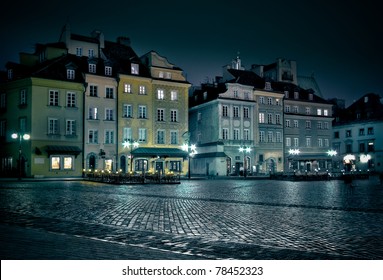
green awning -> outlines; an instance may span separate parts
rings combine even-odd
[[[82,151],[79,147],[75,146],[57,145],[48,145],[46,148],[46,150],[49,156],[53,154],[63,154],[74,155],[76,156],[82,152]]]
[[[204,158],[221,157],[227,157],[226,153],[222,152],[212,152],[210,153],[202,153],[200,154],[198,153],[193,156],[193,158]]]
[[[188,154],[184,151],[180,149],[174,148],[138,148],[134,150],[130,153],[135,157],[179,157],[186,158]]]

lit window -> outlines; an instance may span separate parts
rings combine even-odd
[[[171,91],[171,100],[174,101],[178,99],[178,92],[176,91]]]
[[[64,169],[73,169],[73,158],[71,157],[64,157]]]
[[[60,157],[56,156],[52,156],[51,159],[51,169],[54,170],[59,170],[60,168]]]
[[[131,93],[131,85],[129,84],[124,84],[124,93]]]
[[[157,99],[162,100],[164,99],[164,90],[162,89],[158,89],[157,92]]]
[[[146,94],[146,90],[145,86],[139,86],[139,94],[142,94],[140,95]]]
[[[321,109],[317,109],[317,115],[322,115],[322,110]]]

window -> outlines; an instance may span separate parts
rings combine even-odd
[[[259,123],[265,123],[265,114],[263,113],[259,113]]]
[[[164,72],[163,71],[159,71],[159,78],[164,78]]]
[[[362,128],[360,129],[359,130],[359,136],[364,136],[365,134],[365,130],[366,129]]]
[[[27,103],[27,98],[26,91],[27,90],[23,89],[21,91],[20,89],[19,104],[22,105],[26,105]]]
[[[311,121],[306,121],[306,129],[311,129]]]
[[[313,94],[311,92],[309,95],[309,100],[313,100]]]
[[[178,121],[177,114],[177,110],[171,110],[171,117],[170,121],[173,122],[177,122]]]
[[[324,129],[328,130],[329,128],[329,123],[328,122],[324,122]]]
[[[288,91],[284,91],[284,96],[285,98],[289,98],[289,92]]]
[[[132,136],[132,128],[130,127],[124,127],[123,130],[123,141],[132,141],[133,137]]]
[[[288,118],[286,121],[285,119],[285,126],[287,127],[291,127],[291,122]]]
[[[105,75],[107,76],[111,76],[112,74],[112,67],[108,66],[105,66]]]
[[[94,50],[93,49],[89,49],[88,52],[88,57],[92,58],[93,56],[94,58]]]
[[[291,146],[291,138],[290,137],[286,137],[286,146],[289,147]]]
[[[329,147],[329,139],[324,139],[325,147]]]
[[[106,87],[105,90],[105,97],[109,99],[114,99],[114,88],[110,87]]]
[[[272,90],[271,85],[271,83],[269,82],[265,82],[265,90]]]
[[[56,118],[48,118],[48,134],[53,135],[55,135],[59,134],[59,120]]]
[[[170,161],[169,164],[170,162],[169,170],[175,172],[180,172],[182,169],[181,161]]]
[[[323,147],[323,140],[324,139],[320,138],[318,140],[318,147]]]
[[[1,120],[0,123],[0,138],[2,138],[6,136],[6,124],[7,124],[6,120]]]
[[[88,131],[88,142],[91,144],[98,144],[98,130],[94,129],[92,129]]]
[[[139,110],[138,114],[139,112],[138,118],[142,119],[146,119],[147,117],[147,111],[146,106],[142,105],[139,106]]]
[[[67,107],[76,107],[76,94],[72,92],[68,92],[67,95]]]
[[[286,105],[285,107],[285,111],[286,113],[290,113],[290,105]]]
[[[272,98],[270,97],[268,97],[268,105],[272,105]]]
[[[334,137],[335,139],[339,139],[339,131],[335,131],[334,133]]]
[[[67,69],[67,79],[72,80],[75,78],[75,71],[72,69]]]
[[[273,122],[272,114],[270,113],[268,113],[268,124],[272,124]]]
[[[172,75],[170,72],[166,72],[166,79],[171,79]]]
[[[239,140],[239,129],[234,129],[233,132],[233,139],[235,140]]]
[[[269,131],[268,130],[267,136],[268,134],[268,141],[269,143],[273,142],[273,132]]]
[[[63,161],[64,163],[64,168],[62,169],[66,170],[70,170],[73,169],[73,157],[66,156]]]
[[[299,113],[298,106],[293,106],[293,113]]]
[[[164,94],[164,90],[162,89],[158,89],[157,92],[157,99],[159,100],[163,100],[165,96]]]
[[[282,142],[281,133],[282,132],[276,132],[276,141],[277,143],[281,143]]]
[[[244,92],[244,98],[245,100],[249,100],[250,99],[250,95],[249,92]]]
[[[72,136],[76,135],[76,124],[75,120],[66,120],[66,135]]]
[[[88,118],[91,120],[95,120],[99,119],[98,114],[98,108],[94,107],[89,107],[89,113]]]
[[[250,133],[249,129],[244,129],[244,140],[250,140]]]
[[[132,118],[133,114],[132,109],[132,105],[128,104],[123,104],[123,117],[128,118]]]
[[[243,117],[245,118],[249,118],[249,108],[248,107],[244,107],[243,110]]]
[[[259,134],[259,141],[260,143],[265,142],[265,132],[264,131],[260,131]]]
[[[311,147],[311,138],[310,137],[306,137],[306,147]]]
[[[140,86],[139,87],[139,94],[141,95],[145,95],[146,93],[146,87],[142,85]]]
[[[294,92],[294,99],[299,99],[299,93],[298,92]]]
[[[265,104],[265,99],[262,95],[259,99],[259,103],[261,104]]]
[[[178,92],[173,90],[171,92],[171,100],[174,101],[178,100]]]
[[[326,116],[328,116],[328,109],[324,109],[323,111],[323,115]]]
[[[139,73],[139,65],[134,63],[132,63],[131,66],[131,74],[133,74],[138,75]]]
[[[88,69],[90,73],[96,73],[96,64],[90,63],[89,62]]]
[[[373,142],[369,142],[367,148],[368,152],[374,152],[375,151],[374,144]]]
[[[239,107],[238,106],[234,106],[233,109],[233,117],[238,118],[239,116]]]
[[[234,97],[234,98],[238,98],[239,97],[238,92],[239,91],[235,90],[233,91]]]
[[[13,69],[8,69],[7,72],[7,76],[9,80],[13,79]]]
[[[317,129],[320,130],[322,129],[322,122],[318,121],[317,124]]]
[[[90,96],[95,97],[99,96],[98,95],[98,86],[94,85],[90,85],[89,90]]]
[[[311,111],[312,110],[308,107],[305,108],[306,115],[310,115]]]
[[[228,106],[227,105],[223,105],[222,108],[222,116],[224,117],[228,117]]]
[[[281,122],[281,115],[280,114],[276,114],[275,116],[276,122],[276,124],[279,124],[280,126]]]
[[[299,123],[298,120],[293,120],[293,122],[294,128],[298,128],[299,127]]]
[[[139,128],[138,133],[139,131],[139,137],[138,141],[141,142],[146,142],[147,136],[147,132],[145,131],[148,131],[144,128]]]
[[[107,144],[114,144],[114,130],[105,130],[105,136],[104,141],[105,139],[104,143]]]
[[[157,144],[165,144],[165,131],[163,130],[158,130],[157,133]]]
[[[281,104],[280,99],[278,98],[276,98],[275,103],[275,105],[280,106]]]
[[[59,104],[59,92],[55,90],[50,90],[49,93],[49,106],[58,106]]]
[[[346,130],[346,137],[352,137],[352,131],[350,130]]]
[[[299,138],[294,138],[294,147],[299,147]]]
[[[317,109],[317,115],[322,115],[322,109]]]
[[[80,47],[76,47],[76,56],[77,56],[81,57],[82,55],[82,48]]]
[[[359,152],[361,152],[361,153],[365,152],[365,143],[359,143]]]
[[[124,93],[132,93],[131,85],[130,84],[126,84],[125,82],[124,87]]]
[[[222,131],[222,139],[226,140],[227,138],[228,140],[228,129],[227,128],[223,128]]]
[[[105,120],[109,121],[113,121],[114,119],[114,110],[109,108],[106,108],[105,111]]]
[[[374,135],[374,128],[372,127],[368,127],[367,134],[370,135]]]
[[[61,168],[60,163],[61,157],[57,156],[52,156],[50,161],[51,161],[50,163],[52,171],[53,170],[60,170],[60,166]]]
[[[170,135],[171,144],[178,144],[178,132],[176,131],[172,131],[171,130]]]
[[[164,109],[157,109],[157,121],[164,121]]]

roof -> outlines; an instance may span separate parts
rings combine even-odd
[[[149,148],[145,147],[147,148],[138,148],[132,151],[131,154],[137,157],[141,157],[139,156],[146,157],[181,157],[186,158],[187,156],[187,152],[177,148],[159,148],[157,147]]]
[[[298,85],[304,89],[312,89],[316,95],[323,98],[323,96],[319,87],[314,77],[315,76],[298,76]]]

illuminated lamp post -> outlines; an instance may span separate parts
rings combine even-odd
[[[189,143],[185,143],[184,145],[183,143],[182,149],[187,152],[188,156],[188,179],[192,178],[191,177],[190,164],[190,158],[194,156],[197,152],[196,149],[196,145],[194,144],[189,145]]]
[[[247,173],[247,164],[245,154],[249,153],[251,152],[251,148],[249,147],[240,147],[238,151],[243,153],[243,157],[244,158],[243,160],[244,176],[246,179]]]
[[[22,175],[21,172],[22,172],[21,165],[22,147],[22,140],[29,140],[31,135],[27,134],[14,133],[10,136],[14,139],[20,138],[19,139],[19,154],[18,158],[19,163],[18,164],[18,180],[21,180]]]
[[[133,155],[132,154],[133,150],[139,146],[139,143],[136,141],[125,141],[122,143],[124,148],[129,148],[130,164],[130,172],[132,172]]]

